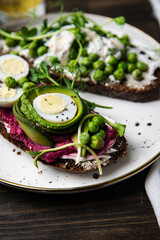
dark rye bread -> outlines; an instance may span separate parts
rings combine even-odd
[[[105,86],[102,84],[96,84],[92,82],[88,82],[87,81],[85,90],[89,92],[98,94],[110,97],[115,98],[123,99],[135,102],[147,102],[160,99],[160,68],[158,68],[155,72],[155,76],[158,77],[143,89],[133,89],[130,87],[129,89],[126,85],[125,87],[125,82],[123,83],[111,83],[107,86]]]
[[[49,165],[60,170],[77,173],[91,171],[97,169],[97,165],[95,161],[96,160],[89,161],[93,163],[91,168],[89,169],[84,168],[81,164],[75,165],[75,161],[71,159],[59,159],[55,161],[57,162],[49,163],[44,162],[46,161],[40,160],[43,164]],[[110,154],[111,158],[108,160],[106,160],[102,166],[106,166],[119,160],[127,154],[127,142],[125,138],[126,137],[118,137],[115,144],[113,146],[116,151]],[[9,133],[7,131],[3,123],[0,123],[0,134],[6,139],[10,142],[24,151],[27,151],[28,149],[24,144],[23,142],[18,141],[11,138]]]
[[[147,102],[160,99],[160,68],[157,68],[154,74],[157,78],[147,85],[143,89],[139,89],[128,87],[125,85],[125,81],[120,83],[121,82],[114,82],[108,81],[108,85],[106,86],[102,83],[96,83],[92,81],[88,81],[84,83],[84,91],[86,91],[97,94],[113,98],[117,98],[135,102]],[[51,73],[54,77],[58,77],[60,76],[56,73],[52,71]],[[78,81],[77,83],[77,88],[78,86]]]

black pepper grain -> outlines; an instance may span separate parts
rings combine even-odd
[[[99,175],[97,174],[93,174],[93,178],[95,179],[98,179],[99,177]]]

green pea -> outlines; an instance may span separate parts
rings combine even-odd
[[[128,54],[127,59],[129,63],[136,63],[137,61],[137,54],[133,52],[132,52]]]
[[[122,68],[118,68],[113,74],[116,80],[121,81],[125,79],[126,75],[123,69]]]
[[[128,72],[131,73],[136,69],[136,64],[132,63],[129,63],[128,66]]]
[[[14,88],[16,85],[16,80],[12,77],[8,76],[7,78],[6,76],[5,83],[8,88]]]
[[[24,83],[22,89],[23,87],[23,91],[29,90],[30,89],[37,86],[35,85],[37,84],[35,84],[31,82],[26,82]]]
[[[104,71],[107,76],[112,74],[114,71],[114,67],[110,65],[108,65],[106,66]]]
[[[97,149],[95,150],[101,149],[104,145],[104,141],[101,136],[95,135],[93,135],[90,140],[90,147],[93,149]]]
[[[80,136],[80,141],[82,144],[86,144],[89,143],[90,139],[90,135],[87,133],[82,133]]]
[[[103,60],[98,60],[94,62],[93,65],[94,69],[97,70],[104,70],[105,66],[105,64]]]
[[[148,69],[148,65],[146,63],[142,62],[137,62],[137,68],[142,71],[147,71]]]
[[[92,121],[88,123],[88,128],[89,132],[94,133],[96,133],[99,129],[99,125],[96,123]]]
[[[88,55],[87,50],[88,49],[84,48],[83,47],[81,56],[84,57]]]
[[[71,60],[76,58],[78,53],[77,54],[77,50],[75,48],[71,48],[69,54],[69,59]]]
[[[93,52],[91,52],[90,54],[89,52],[89,57],[91,61],[96,61],[99,57],[99,55]]]
[[[130,40],[128,35],[124,34],[126,35],[124,35],[120,38],[121,42],[125,45],[129,45],[130,44]]]
[[[137,69],[133,71],[132,74],[132,75],[134,79],[139,81],[142,80],[143,76],[141,70]]]
[[[99,127],[103,128],[105,125],[105,121],[103,117],[101,116],[94,116],[92,119],[93,122],[98,124],[99,126]]]
[[[17,41],[13,39],[10,38],[6,38],[5,43],[8,47],[13,47],[17,45]]]
[[[105,131],[102,129],[101,129],[95,134],[98,136],[102,137],[104,139],[106,135]]]
[[[22,87],[24,83],[29,82],[29,80],[25,77],[23,77],[18,80],[18,84],[21,88]]]
[[[84,77],[88,76],[88,69],[84,66],[80,66],[79,71],[80,69],[81,76]]]
[[[50,62],[52,65],[56,63],[60,63],[59,59],[57,57],[53,56],[50,57]]]
[[[118,63],[118,61],[116,57],[111,55],[109,60],[108,63],[113,66],[116,66]]]
[[[20,54],[16,51],[11,51],[10,54],[16,55]]]
[[[118,65],[118,68],[121,68],[126,72],[128,68],[128,66],[127,62],[124,61],[120,61]]]
[[[96,70],[93,75],[93,79],[98,82],[100,82],[104,80],[105,75],[103,71],[101,70]]]
[[[91,65],[91,59],[90,61],[89,57],[83,57],[81,61],[81,63],[83,66],[90,67]]]
[[[45,54],[45,52],[46,54],[48,50],[47,47],[43,46],[40,46],[37,50],[38,57],[39,56],[41,56]]]

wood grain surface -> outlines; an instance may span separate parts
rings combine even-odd
[[[111,240],[156,240],[160,239],[160,231],[152,208],[144,189],[144,182],[149,168],[135,176],[118,184],[103,189],[85,193],[64,195],[49,195],[26,192],[10,188],[6,186],[0,185],[0,240],[28,240],[32,239],[45,240]],[[127,22],[143,30],[160,42],[160,31],[157,23],[153,16],[148,0],[82,0],[66,0],[66,10],[70,10],[76,7],[86,12],[101,14],[106,16],[113,17],[122,15],[126,17]],[[47,1],[47,12],[53,12],[57,9],[50,4],[55,1]]]

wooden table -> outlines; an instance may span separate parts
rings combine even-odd
[[[0,240],[20,240],[41,239],[48,240],[52,239],[57,240],[115,240],[136,239],[141,240],[160,239],[160,231],[157,224],[156,219],[151,206],[144,189],[144,182],[149,169],[147,169],[137,175],[125,181],[107,188],[86,193],[67,195],[47,195],[25,192],[0,185]],[[67,10],[77,7],[85,11],[112,17],[122,15],[126,17],[127,22],[145,31],[160,42],[160,33],[158,25],[156,21],[153,17],[151,8],[147,0],[142,0],[87,0],[66,0],[66,6]],[[47,12],[54,11],[47,1]]]

